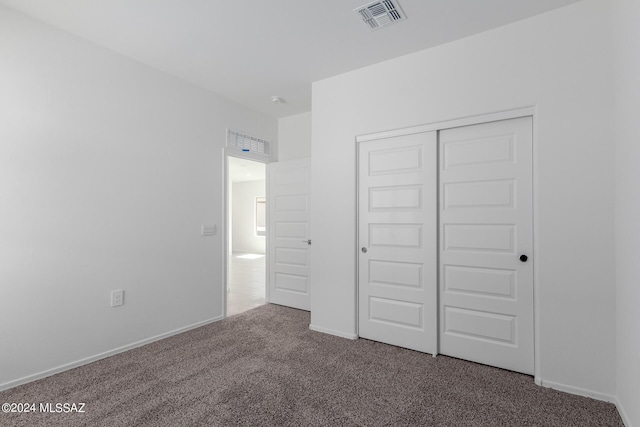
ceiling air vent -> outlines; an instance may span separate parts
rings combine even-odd
[[[383,0],[370,3],[355,9],[354,10],[369,27],[372,30],[376,30],[389,25],[406,19],[406,16],[405,16],[396,0]]]

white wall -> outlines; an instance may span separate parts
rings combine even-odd
[[[265,253],[265,236],[257,236],[255,232],[255,201],[257,197],[266,197],[265,180],[259,180],[257,181],[237,182],[233,183],[232,196],[233,215],[232,230],[233,241],[232,242],[232,251],[263,254]]]
[[[615,0],[614,5],[614,30],[616,94],[616,260],[617,286],[617,377],[618,397],[628,425],[640,426],[640,344],[640,264],[637,259],[640,252],[640,166],[640,121],[637,116],[640,111],[640,21],[640,3],[636,0]]]
[[[34,20],[0,8],[0,250],[0,388],[6,388],[44,372],[126,345],[222,316],[222,233],[208,238],[200,236],[201,223],[222,225],[222,154],[226,126],[276,141],[277,121]],[[125,289],[125,305],[116,309],[109,306],[111,289]]]
[[[278,161],[284,161],[311,157],[311,127],[312,121],[311,112],[300,114],[279,119],[278,124]]]
[[[586,0],[579,3],[465,39],[313,83],[312,167],[314,172],[311,213],[314,233],[311,321],[314,328],[346,336],[356,334],[356,145],[354,140],[357,135],[535,105],[535,255],[540,365],[537,374],[546,385],[608,399],[615,394],[615,299],[613,219],[614,212],[613,89],[611,61],[611,4],[601,0]]]

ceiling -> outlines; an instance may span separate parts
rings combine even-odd
[[[229,164],[229,178],[232,183],[261,180],[266,180],[266,171],[265,164],[258,162],[236,157],[228,156]]]
[[[311,110],[311,82],[465,37],[579,1],[569,0],[397,0],[408,19],[373,32],[354,14],[353,9],[369,2],[365,0],[57,0],[0,0],[0,4],[7,6],[221,95],[253,109],[278,118]],[[273,104],[270,98],[274,95],[284,98],[287,103]]]

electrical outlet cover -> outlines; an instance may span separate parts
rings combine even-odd
[[[124,291],[122,290],[115,290],[111,292],[111,307],[123,306],[124,302]]]

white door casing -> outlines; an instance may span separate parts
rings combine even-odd
[[[359,333],[361,337],[433,354],[437,351],[437,132],[426,132],[359,143],[358,190],[359,234],[359,273],[358,277],[359,321]]]
[[[268,186],[267,201],[269,217],[267,230],[268,236],[268,302],[310,311],[310,270],[309,219],[310,159],[297,160],[267,164]]]
[[[447,355],[528,374],[534,373],[533,288],[532,156],[532,117],[513,119],[443,130],[439,133],[440,181],[440,255],[439,270],[440,292],[440,352]],[[524,262],[519,259],[522,255],[529,258]]]

